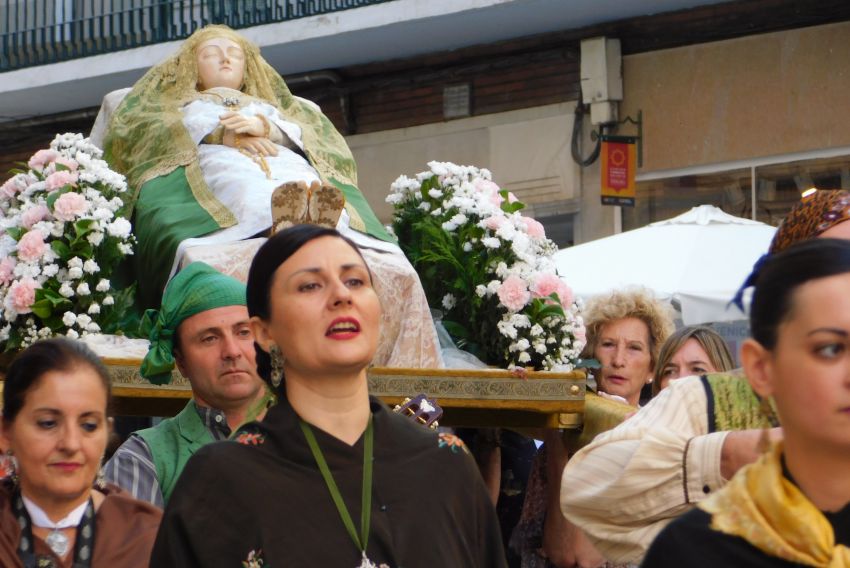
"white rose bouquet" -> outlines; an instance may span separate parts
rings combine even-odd
[[[544,228],[539,222],[520,213],[524,205],[494,183],[488,170],[430,161],[428,171],[417,174],[414,180],[402,175],[393,183],[387,201],[394,206],[393,228],[402,248],[417,270],[431,306],[444,311],[443,324],[459,345],[490,365],[566,371],[574,368],[585,342],[585,328],[571,290],[557,274],[552,256],[558,247],[545,236]]]
[[[109,278],[122,259],[133,253],[134,238],[131,233],[131,224],[124,216],[127,187],[123,176],[112,171],[101,158],[102,152],[79,134],[64,134],[56,137],[47,149],[36,152],[23,169],[11,171],[15,175],[0,186],[0,349],[10,351],[25,347],[38,339],[60,334],[75,338],[86,334],[117,331],[120,320],[133,302],[133,289],[116,290]]]

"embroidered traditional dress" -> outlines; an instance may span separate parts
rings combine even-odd
[[[150,565],[160,567],[304,566],[357,567],[363,558],[345,529],[301,429],[298,416],[285,399],[267,413],[265,421],[244,426],[231,441],[205,446],[189,461],[168,504]],[[498,568],[505,565],[498,522],[476,466],[461,441],[450,435],[439,435],[389,411],[385,405],[372,398],[374,437],[373,485],[370,532],[366,554],[374,564],[408,568],[430,567]],[[347,507],[359,530],[363,470],[364,438],[351,446],[317,429],[312,429]]]
[[[161,516],[161,511],[150,504],[134,499],[116,487],[109,485],[104,491],[106,497],[96,512],[94,547],[91,559],[91,567],[148,568],[149,557]],[[4,568],[23,568],[25,564],[19,559],[17,550],[21,534],[21,530],[13,510],[11,499],[12,491],[10,486],[4,484],[0,489],[0,565]],[[34,537],[34,549],[36,556],[49,556],[57,567],[72,568],[75,564],[61,562],[42,539]]]
[[[757,462],[739,471],[725,488],[700,504],[698,508],[680,517],[661,532],[648,551],[643,566],[654,568],[687,566],[693,568],[726,566],[745,567],[779,567],[810,566],[822,568],[849,568],[850,562],[850,503],[835,513],[819,512],[793,482],[781,459],[781,445],[777,445]]]

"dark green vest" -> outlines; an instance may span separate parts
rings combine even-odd
[[[779,425],[772,408],[771,417],[767,417],[760,407],[760,401],[743,374],[731,373],[714,373],[702,376],[701,379],[706,392],[708,417],[708,433],[720,431],[736,431],[750,429],[770,428]]]
[[[179,414],[172,418],[166,419],[155,427],[136,432],[147,444],[151,452],[156,469],[164,504],[168,503],[171,493],[185,465],[189,459],[198,449],[215,440],[200,418],[194,401],[190,401]]]

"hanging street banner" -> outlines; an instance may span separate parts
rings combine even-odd
[[[603,205],[612,205],[635,206],[635,176],[637,163],[636,158],[636,138],[624,136],[609,136],[603,135],[601,139],[601,200]]]

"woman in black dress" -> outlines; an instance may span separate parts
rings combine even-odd
[[[767,406],[774,406],[783,428],[783,441],[772,445],[757,462],[740,470],[722,490],[700,503],[698,507],[670,524],[653,543],[642,565],[650,567],[702,566],[770,567],[811,566],[835,568],[850,566],[850,369],[850,240],[812,239],[771,257],[758,270],[750,316],[752,336],[742,346],[741,357],[745,373],[753,388]]]
[[[394,413],[368,393],[366,370],[377,347],[381,311],[368,268],[355,246],[332,229],[303,224],[277,233],[257,253],[249,274],[247,296],[258,352],[258,370],[277,390],[279,401],[260,423],[252,423],[237,431],[234,441],[206,446],[190,460],[168,505],[152,558],[152,567],[256,567],[314,566],[343,567],[500,567],[505,565],[497,520],[477,468],[459,439],[429,430]]]

